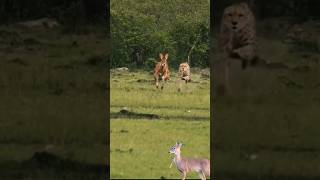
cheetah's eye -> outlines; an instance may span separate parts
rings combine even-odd
[[[230,13],[226,14],[231,17],[233,15]]]
[[[244,15],[243,14],[239,14],[239,17],[243,17]]]

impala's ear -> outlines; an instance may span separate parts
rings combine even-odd
[[[165,59],[167,60],[169,55],[168,54],[167,52],[165,55]]]
[[[161,53],[160,52],[159,56],[162,61],[163,58],[163,54]]]

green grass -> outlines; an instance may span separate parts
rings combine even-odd
[[[313,53],[301,51],[293,52],[289,51],[289,46],[276,39],[268,39],[260,38],[259,45],[259,56],[269,62],[281,62],[289,66],[289,69],[281,69],[249,68],[242,71],[232,71],[234,72],[231,82],[233,90],[233,95],[226,97],[216,97],[213,105],[215,110],[213,136],[215,157],[213,159],[213,173],[215,178],[226,179],[246,180],[299,179],[304,180],[319,179],[320,175],[319,167],[320,155],[319,157],[320,145],[319,120],[320,116],[319,107],[320,103],[319,88],[320,65],[319,64],[319,53]],[[295,70],[296,67],[308,67],[301,71]],[[302,56],[307,53],[310,55]]]
[[[105,108],[107,107],[106,96],[106,68],[104,64],[108,49],[102,38],[105,33],[97,30],[85,35],[64,34],[60,29],[22,29],[4,26],[0,28],[0,33],[15,32],[13,36],[0,36],[0,102],[0,169],[4,170],[0,174],[0,179],[19,179],[23,178],[38,179],[86,179],[91,178],[104,179],[106,175],[88,171],[84,172],[71,170],[63,175],[56,168],[42,169],[32,168],[33,164],[27,164],[35,152],[46,151],[59,157],[83,164],[105,166],[108,156],[105,151],[107,135],[105,134],[106,120]],[[88,64],[88,59],[93,56],[101,57],[101,63],[96,65]],[[27,44],[24,40],[29,38],[38,43]],[[77,41],[78,46],[72,46],[73,41]],[[9,43],[17,38],[17,44]],[[29,169],[22,166],[29,166]]]
[[[180,174],[174,166],[170,169],[169,167],[172,157],[168,152],[169,148],[174,145],[176,141],[181,141],[187,145],[182,150],[182,156],[197,157],[203,157],[210,158],[210,130],[209,79],[201,77],[200,73],[194,73],[192,77],[194,82],[183,86],[182,93],[177,91],[178,86],[176,82],[176,73],[173,73],[172,78],[165,86],[163,90],[155,88],[152,74],[143,71],[131,72],[115,72],[111,74],[111,159],[111,178],[180,178]],[[149,119],[146,117],[117,116],[116,114],[125,107],[131,112],[157,115],[159,119]],[[190,178],[198,178],[197,174],[193,173],[188,176]]]

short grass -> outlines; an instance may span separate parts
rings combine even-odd
[[[172,79],[165,85],[163,90],[155,88],[153,79],[153,75],[148,72],[143,71],[125,72],[118,72],[116,71],[111,73],[111,152],[110,156],[111,164],[111,178],[153,178],[157,179],[162,178],[180,178],[180,174],[175,167],[169,168],[172,157],[168,152],[169,148],[174,145],[176,141],[180,141],[186,144],[182,149],[182,155],[192,157],[201,157],[210,158],[210,91],[209,79],[202,76],[198,73],[193,73],[193,82],[183,86],[182,93],[177,91],[178,86],[176,82],[177,77],[175,72],[173,72]],[[152,119],[142,116],[118,116],[121,109],[126,109],[131,112],[157,115],[157,118]],[[188,176],[190,178],[198,178],[197,174],[193,173]]]
[[[260,36],[259,43],[259,56],[269,62],[280,62],[288,65],[289,69],[248,68],[242,71],[236,71],[232,78],[233,95],[228,97],[217,97],[213,104],[215,112],[214,117],[213,139],[214,145],[213,176],[221,179],[252,180],[294,179],[304,180],[319,179],[320,145],[319,121],[320,115],[319,107],[320,103],[319,87],[320,65],[320,52],[292,51],[291,46],[282,42],[278,39],[267,39]]]
[[[106,172],[98,173],[77,169],[62,172],[55,166],[51,168],[35,168],[32,163],[28,163],[36,152],[46,151],[59,157],[90,166],[97,165],[104,169],[108,156],[105,151],[107,146],[106,121],[106,87],[107,77],[105,64],[108,51],[108,47],[106,43],[106,36],[101,27],[95,27],[87,34],[64,34],[61,28],[51,29],[21,29],[9,26],[0,26],[0,33],[0,117],[0,179],[105,179]],[[99,59],[97,63],[91,62],[93,58]],[[49,164],[53,162],[44,162]]]

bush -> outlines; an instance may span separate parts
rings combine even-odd
[[[169,64],[173,67],[178,67],[179,64],[186,61],[188,53],[192,46],[197,43],[191,55],[192,60],[190,65],[199,66],[208,66],[209,32],[209,6],[208,1],[203,1],[189,0],[189,2],[178,0],[174,1],[170,1],[170,7],[168,4],[169,2],[165,0],[151,2],[149,1],[142,1],[138,4],[127,0],[120,0],[118,1],[111,1],[111,24],[112,48],[111,67],[130,66],[134,66],[133,54],[136,49],[141,50],[143,58],[144,64],[143,68],[149,68],[155,64],[149,60],[153,59],[157,60],[161,52],[169,52]]]

